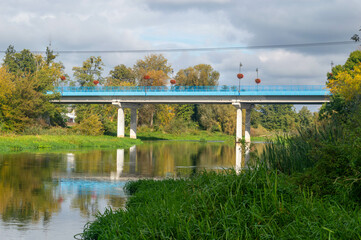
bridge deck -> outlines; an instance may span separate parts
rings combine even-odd
[[[324,85],[263,85],[261,86],[168,86],[156,86],[118,87],[59,87],[54,90],[62,95],[60,99],[53,102],[62,103],[109,103],[116,101],[127,103],[149,103],[158,104],[190,103],[218,103],[223,104],[231,103],[236,100],[240,102],[249,103],[276,103],[309,104],[321,104],[328,101],[329,92]]]

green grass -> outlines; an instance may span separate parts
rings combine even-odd
[[[311,192],[300,190],[286,175],[260,168],[253,171],[248,171],[237,175],[234,171],[230,171],[225,174],[209,173],[200,174],[189,179],[167,180],[142,180],[128,183],[126,187],[131,196],[127,203],[126,210],[120,209],[116,210],[108,209],[102,214],[98,214],[95,221],[86,225],[83,233],[77,236],[86,239],[361,239],[361,210],[359,206],[353,205],[344,206],[332,200],[325,200],[313,196]]]
[[[142,143],[139,139],[137,140],[126,138],[119,138],[108,136],[94,136],[72,135],[65,135],[61,136],[53,135],[30,135],[25,136],[12,136],[0,137],[0,152],[23,151],[29,151],[43,149],[66,149],[89,148],[127,148],[133,145]]]

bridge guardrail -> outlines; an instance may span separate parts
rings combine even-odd
[[[235,86],[229,86],[223,85],[225,86],[107,86],[85,87],[75,87],[71,86],[63,87],[57,87],[53,90],[60,93],[64,96],[85,95],[89,95],[89,93],[93,93],[95,95],[150,95],[154,96],[159,95],[223,95],[329,95],[329,92],[325,85],[267,85],[255,86],[251,85]],[[50,95],[52,92],[48,92]]]

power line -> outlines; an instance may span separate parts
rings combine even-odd
[[[245,46],[225,47],[219,47],[197,48],[183,48],[161,49],[140,49],[118,50],[53,50],[54,52],[63,54],[84,53],[145,53],[168,52],[190,52],[223,51],[235,50],[258,49],[264,49],[287,48],[311,47],[326,46],[339,45],[358,44],[354,41],[349,41],[323,42],[311,43],[289,44],[264,45]],[[45,51],[30,51],[36,53],[45,53]],[[7,51],[0,51],[0,53],[4,53]]]

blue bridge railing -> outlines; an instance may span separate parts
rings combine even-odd
[[[185,96],[189,95],[210,96],[235,96],[242,95],[246,96],[253,95],[283,95],[287,96],[292,95],[311,95],[322,96],[329,95],[328,89],[323,85],[272,85],[250,86],[245,85],[243,86],[170,86],[108,86],[86,87],[56,87],[54,91],[59,93],[63,96],[159,96]],[[54,92],[48,92],[49,95]]]

